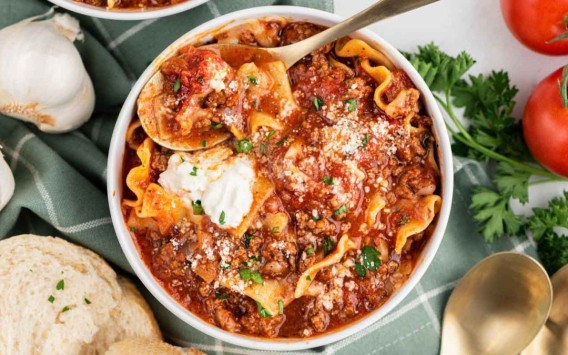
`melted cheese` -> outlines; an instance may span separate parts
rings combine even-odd
[[[252,162],[244,155],[233,156],[230,149],[220,147],[193,154],[179,152],[171,156],[168,162],[167,170],[160,174],[158,182],[167,192],[179,196],[188,208],[191,208],[193,202],[200,201],[204,211],[214,223],[223,228],[234,228],[238,227],[250,210],[253,200],[253,186],[255,179],[255,173]]]

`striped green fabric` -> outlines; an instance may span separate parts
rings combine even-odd
[[[333,11],[332,0],[214,0],[191,11],[162,19],[137,22],[124,22],[101,20],[78,16],[87,35],[84,43],[78,45],[87,68],[94,82],[97,95],[97,111],[88,123],[75,132],[61,135],[51,135],[40,132],[32,126],[0,115],[0,144],[16,179],[16,190],[14,198],[0,214],[0,239],[22,233],[59,236],[93,250],[107,259],[119,272],[131,273],[131,269],[121,251],[111,224],[106,196],[106,159],[111,134],[120,107],[134,81],[152,59],[171,42],[197,25],[219,15],[240,9],[262,5],[302,5]],[[468,208],[472,186],[490,183],[483,167],[472,161],[456,159],[456,187],[452,213],[446,236],[433,264],[415,290],[391,313],[372,326],[351,337],[332,345],[299,353],[353,354],[436,354],[439,350],[440,331],[443,308],[450,292],[462,275],[479,260],[496,251],[514,250],[535,256],[535,247],[526,239],[505,239],[488,246],[476,232]],[[157,303],[149,294],[145,292],[166,337],[181,344],[192,345],[212,354],[260,354],[261,352],[240,348],[211,338],[184,324]],[[0,0],[0,28],[26,18],[48,11],[49,3],[37,0]]]

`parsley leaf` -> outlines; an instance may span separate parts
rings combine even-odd
[[[345,205],[341,205],[338,209],[334,211],[334,214],[335,216],[339,216],[343,214],[346,214],[348,211]]]
[[[319,111],[322,107],[324,104],[324,100],[320,97],[318,96],[313,99],[313,105],[316,111]]]
[[[255,85],[256,87],[259,83],[258,84],[258,79],[254,76],[248,76],[248,81],[249,83]]]
[[[239,274],[242,279],[245,283],[252,279],[252,273],[250,269],[246,268],[242,269],[239,269]]]
[[[204,82],[203,75],[202,77],[201,75],[197,77],[197,80],[202,87],[204,84]]]
[[[221,128],[225,125],[222,124],[224,123],[218,122],[211,121],[210,128],[216,130]]]
[[[237,142],[237,147],[236,145],[237,152],[242,153],[248,153],[253,148],[253,144],[247,139],[242,139]]]
[[[324,239],[323,244],[324,256],[326,256],[331,253],[331,252],[333,249],[335,244],[334,240],[330,237],[328,237]]]
[[[332,185],[334,184],[334,180],[333,177],[329,176],[324,176],[323,178],[323,182],[328,185]]]
[[[470,206],[474,213],[474,219],[480,226],[480,231],[486,241],[491,242],[505,234],[508,235],[516,235],[521,231],[523,224],[523,219],[513,213],[509,205],[509,196],[504,196],[501,194],[485,187],[478,187],[472,196],[472,202]]]
[[[225,223],[225,212],[223,211],[222,210],[219,218],[219,223],[220,225],[224,225]]]
[[[223,301],[228,299],[228,296],[219,292],[215,292],[215,295],[217,299],[223,300]]]
[[[309,255],[313,255],[314,253],[315,252],[313,247],[309,247],[311,248],[306,249],[306,254]]]
[[[279,299],[281,300],[278,300],[278,313],[280,314],[284,314],[284,304],[283,300]]]
[[[257,301],[256,303],[257,305],[258,314],[259,313],[261,317],[265,318],[269,318],[273,316],[272,313],[265,308]]]
[[[542,237],[548,234],[555,234],[554,227],[562,227],[568,229],[568,192],[564,192],[563,197],[554,198],[549,203],[548,208],[534,208],[533,211],[534,215],[528,218],[528,229],[532,232],[534,240],[538,242]]]
[[[53,295],[50,295],[48,299],[49,302],[52,303],[54,302],[55,298]]]
[[[355,271],[359,276],[364,278],[366,276],[367,270],[362,264],[358,263],[356,263],[354,267]]]
[[[198,168],[195,166],[193,166],[192,171],[188,174],[192,176],[197,176],[197,172]]]
[[[173,86],[173,89],[174,93],[177,93],[179,90],[181,86],[181,77],[178,77],[176,81]]]
[[[56,285],[56,290],[64,290],[65,284],[63,279],[59,281]]]
[[[365,268],[371,270],[376,270],[381,264],[381,260],[377,257],[380,256],[380,252],[375,248],[372,246],[368,245],[363,247],[361,256],[362,264]]]
[[[517,199],[523,204],[528,202],[528,192],[530,173],[516,169],[511,165],[507,163],[501,162],[498,166],[496,174],[493,179],[500,192]]]
[[[353,112],[356,111],[357,107],[357,100],[353,98],[345,101],[346,104],[349,112]]]
[[[243,245],[248,249],[250,245],[251,240],[254,238],[254,235],[253,235],[246,233],[244,235]]]
[[[202,215],[204,212],[204,210],[201,203],[201,200],[194,200],[196,201],[192,201],[192,207],[194,216],[195,215]]]

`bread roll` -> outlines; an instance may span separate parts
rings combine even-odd
[[[160,340],[161,336],[155,320],[149,308],[134,286],[124,278],[117,278],[116,274],[102,258],[90,251],[59,238],[24,235],[20,235],[0,241],[0,338],[0,354],[74,354],[103,354],[113,343],[131,337]]]

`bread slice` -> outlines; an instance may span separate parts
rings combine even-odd
[[[25,235],[0,240],[0,354],[102,354],[114,342],[131,337],[161,339],[156,322],[147,305],[133,285],[117,275],[101,257],[90,251],[59,238]]]
[[[105,355],[200,355],[204,353],[194,348],[182,348],[173,346],[160,341],[136,338],[130,338],[114,344],[109,348]]]

